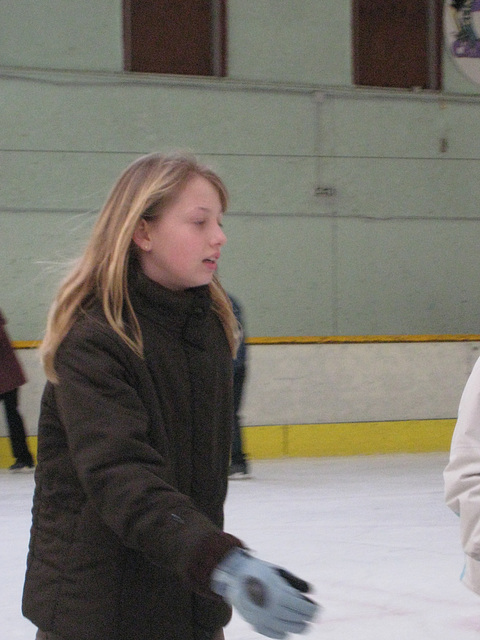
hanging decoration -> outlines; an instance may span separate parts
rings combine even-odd
[[[480,0],[445,0],[443,19],[444,33],[447,47],[456,65],[467,78],[475,83],[480,84]]]

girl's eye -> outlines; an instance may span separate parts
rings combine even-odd
[[[195,224],[200,226],[204,224],[205,222],[206,221],[201,219],[199,220],[195,220],[194,223]]]

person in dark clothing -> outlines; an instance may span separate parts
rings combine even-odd
[[[15,461],[10,467],[10,471],[15,472],[32,470],[34,466],[34,460],[27,444],[25,428],[22,416],[18,409],[19,389],[27,380],[13,349],[10,338],[5,327],[7,321],[0,310],[0,400],[3,401],[12,452]]]
[[[319,609],[305,594],[310,588],[303,580],[252,556],[240,539],[223,531],[233,416],[233,364],[238,338],[238,326],[227,295],[215,274],[225,240],[221,219],[227,207],[227,192],[219,177],[192,157],[149,154],[134,161],[120,176],[101,211],[82,257],[61,285],[51,309],[41,350],[47,381],[41,403],[31,532],[22,606],[23,614],[38,627],[37,640],[224,640],[223,628],[229,621],[233,606],[258,632],[275,639],[304,631]]]
[[[243,397],[243,393],[247,370],[247,349],[245,339],[245,326],[242,308],[238,300],[229,293],[229,297],[232,304],[233,311],[241,329],[241,336],[236,356],[234,360],[233,383],[234,419],[233,424],[231,458],[229,473],[229,479],[246,479],[251,477],[247,457],[244,452],[240,412]]]

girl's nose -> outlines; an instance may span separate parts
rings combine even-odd
[[[216,244],[222,246],[226,243],[227,239],[227,238],[222,228],[218,225],[217,228],[216,232],[214,236],[214,244]]]

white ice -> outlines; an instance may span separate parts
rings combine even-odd
[[[478,640],[480,631],[480,598],[466,589],[458,580],[464,563],[459,541],[458,518],[444,505],[442,472],[447,460],[447,453],[420,454],[256,461],[252,463],[253,480],[230,481],[226,510],[226,530],[238,536],[261,558],[284,567],[310,582],[314,587],[313,597],[324,607],[320,619],[305,636],[289,636],[314,640]],[[35,628],[21,616],[20,606],[26,551],[28,543],[33,476],[1,472],[0,477],[0,558],[1,575],[0,622],[2,640],[34,640]],[[253,640],[262,638],[235,614],[226,631],[226,640]]]

